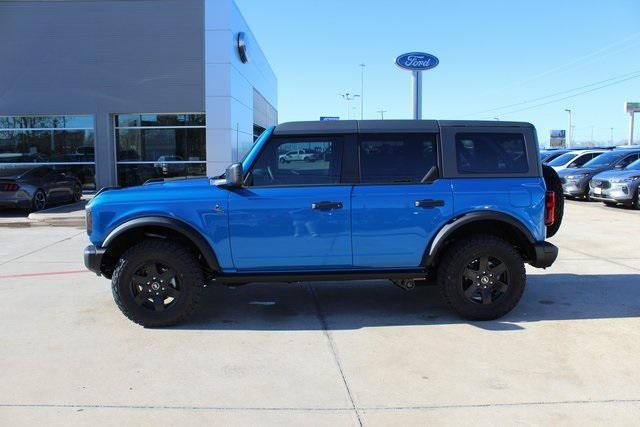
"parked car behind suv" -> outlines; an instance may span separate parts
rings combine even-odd
[[[566,196],[589,199],[589,182],[595,175],[606,170],[623,169],[633,162],[640,158],[640,148],[633,147],[629,148],[617,148],[611,151],[603,153],[586,163],[581,168],[568,168],[563,170],[558,173],[562,182],[563,190]]]
[[[31,211],[38,211],[53,203],[79,201],[82,196],[82,184],[74,175],[58,172],[47,166],[19,166],[0,169],[0,208],[19,208]]]
[[[540,159],[542,163],[547,163],[560,156],[572,150],[568,149],[558,148],[554,148],[550,149],[546,149],[540,150]]]
[[[616,169],[600,173],[594,176],[590,183],[590,197],[594,200],[602,201],[607,205],[612,206],[622,204],[640,209],[640,197],[639,193],[640,175],[640,160],[637,160],[623,169]]]
[[[539,159],[536,133],[532,124],[513,122],[424,121],[382,121],[288,122],[265,131],[242,162],[231,165],[222,176],[211,179],[174,179],[123,189],[106,189],[98,193],[87,206],[87,231],[92,244],[85,251],[86,267],[111,279],[115,302],[129,319],[145,326],[163,326],[183,321],[197,307],[204,284],[225,285],[280,281],[389,279],[407,291],[419,283],[436,283],[447,306],[466,319],[496,319],[512,310],[523,294],[526,279],[525,262],[542,269],[551,265],[557,257],[557,248],[544,240],[559,230],[562,205],[561,185],[554,171],[542,168]],[[309,149],[324,154],[322,161],[284,163],[281,154]]]
[[[608,150],[599,149],[601,150],[573,150],[561,155],[550,161],[545,163],[553,168],[556,172],[568,168],[579,168],[589,161]]]

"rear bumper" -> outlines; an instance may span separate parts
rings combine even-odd
[[[106,249],[97,248],[93,245],[87,246],[84,251],[84,263],[86,268],[98,275],[102,274],[101,270],[102,260]]]
[[[529,263],[534,267],[539,268],[546,268],[552,265],[555,261],[558,255],[558,248],[554,245],[550,243],[546,242],[537,242],[533,245],[534,249],[534,254],[535,258]]]

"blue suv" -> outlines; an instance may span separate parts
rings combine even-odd
[[[464,318],[482,320],[499,318],[514,308],[523,293],[526,279],[525,263],[544,268],[555,262],[558,250],[544,239],[558,231],[563,204],[561,183],[554,172],[540,164],[535,128],[531,124],[515,122],[421,121],[379,121],[294,122],[281,124],[265,131],[242,161],[229,166],[223,176],[208,178],[154,179],[139,187],[102,189],[87,206],[87,232],[92,243],[83,254],[87,268],[112,280],[112,292],[118,306],[129,319],[146,327],[166,326],[183,321],[194,311],[206,284],[237,285],[253,282],[388,279],[409,291],[417,284],[436,283],[446,304]]]

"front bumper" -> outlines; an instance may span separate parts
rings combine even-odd
[[[97,248],[93,245],[87,246],[84,251],[84,263],[86,268],[91,271],[98,275],[102,275],[101,267],[102,263],[102,259],[106,250],[101,248]]]
[[[624,183],[611,183],[609,188],[594,187],[590,188],[589,196],[594,200],[616,203],[631,204],[634,194],[633,189],[628,185]]]
[[[558,255],[558,248],[554,245],[550,243],[546,242],[537,242],[533,245],[534,249],[534,254],[535,258],[529,263],[534,267],[539,268],[546,268],[552,265],[555,261]]]
[[[568,180],[562,179],[563,194],[574,197],[582,197],[587,195],[589,188],[588,184],[588,180],[584,181],[580,181]]]

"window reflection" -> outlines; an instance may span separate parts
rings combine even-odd
[[[95,189],[94,120],[92,115],[84,116],[0,116],[0,169],[9,168],[29,164],[48,164],[55,169],[67,173],[76,175],[87,189]]]
[[[114,116],[118,166],[118,183],[122,186],[139,185],[152,178],[167,178],[185,176],[200,176],[206,173],[205,114],[177,113],[179,114],[123,114]]]

